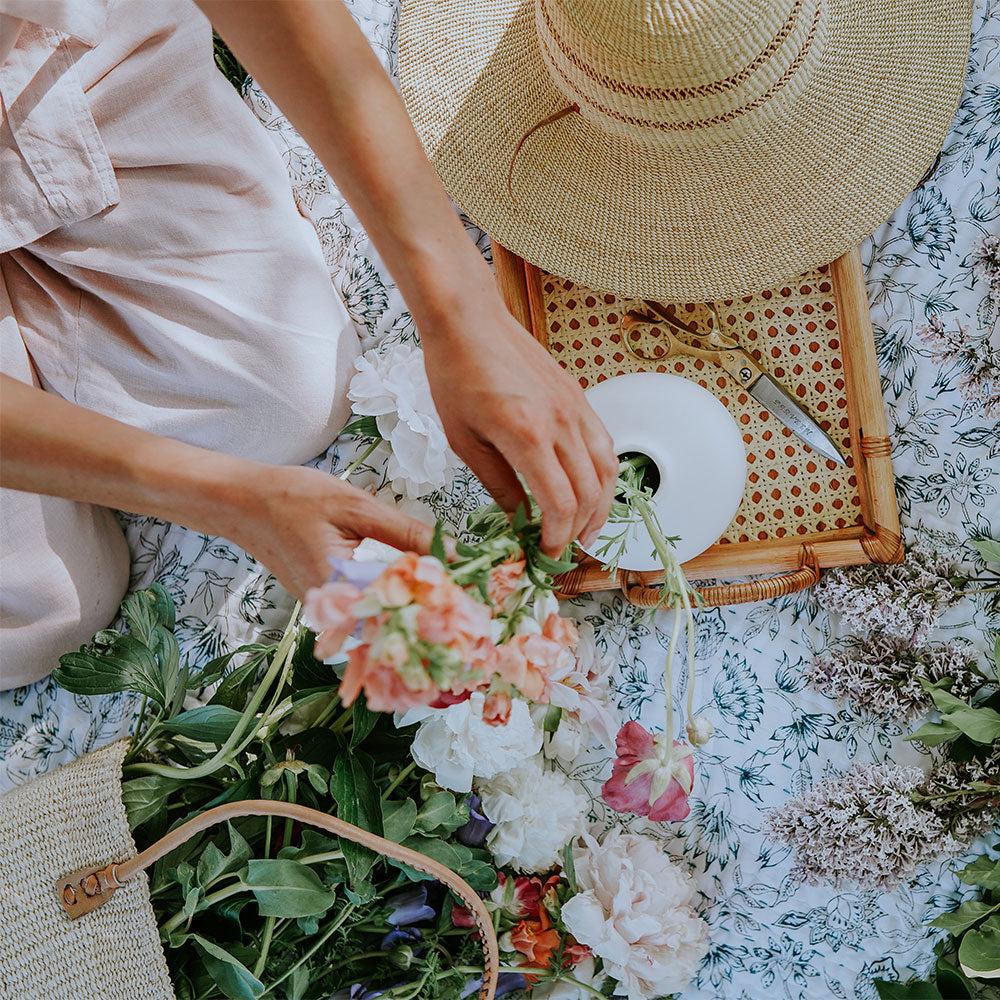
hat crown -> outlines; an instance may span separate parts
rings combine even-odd
[[[822,0],[553,0],[535,0],[536,26],[543,58],[557,88],[590,119],[605,128],[634,137],[644,131],[659,133],[658,142],[671,132],[691,133],[723,126],[729,133],[743,126],[742,118],[776,113],[803,90],[821,53],[824,23]]]

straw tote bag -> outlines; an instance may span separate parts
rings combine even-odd
[[[453,890],[472,911],[481,937],[485,966],[480,998],[490,1000],[495,996],[499,960],[496,934],[488,913],[476,892],[455,873],[429,858],[316,810],[270,800],[239,801],[210,809],[167,834],[137,856],[122,799],[121,767],[129,742],[123,739],[0,796],[0,874],[6,887],[0,925],[0,1000],[175,1000],[149,894],[149,884],[144,869],[198,833],[224,820],[244,815],[283,815],[361,844],[433,876]]]

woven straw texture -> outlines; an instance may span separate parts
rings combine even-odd
[[[404,0],[399,33],[399,83],[411,117],[440,178],[460,206],[499,242],[530,262],[582,285],[660,299],[707,301],[781,284],[848,251],[887,218],[931,164],[952,120],[961,90],[970,36],[970,0],[701,0],[635,4],[627,0]],[[521,140],[541,121],[575,103],[580,110],[548,123]]]
[[[720,399],[740,425],[747,452],[748,476],[744,500],[721,541],[733,543],[784,538],[862,525],[862,507],[850,452],[850,432],[833,288],[826,266],[803,275],[794,284],[738,299],[715,303],[726,330],[787,390],[848,456],[847,469],[817,455],[765,410],[727,374],[712,363],[685,356],[669,356],[661,364],[639,361],[623,348],[619,324],[623,314],[642,307],[640,302],[581,288],[569,280],[542,273],[541,284],[549,352],[586,387],[613,376],[640,371],[671,372],[693,380]],[[641,356],[663,357],[656,325],[629,330],[629,343]],[[704,305],[674,305],[676,317],[693,329],[708,329],[712,319]],[[689,343],[702,346],[695,337]]]
[[[115,893],[109,903],[72,922],[58,899],[54,886],[57,878],[90,865],[104,865],[136,854],[121,796],[121,767],[128,741],[119,741],[0,796],[0,872],[7,887],[4,900],[4,929],[0,936],[0,996],[8,1000],[175,1000],[148,893],[148,880],[142,872]]]

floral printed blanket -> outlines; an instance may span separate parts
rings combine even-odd
[[[658,825],[609,813],[598,793],[613,753],[592,751],[572,771],[590,791],[593,821],[647,832],[689,865],[711,933],[711,948],[682,1000],[875,999],[873,980],[924,975],[934,962],[926,921],[952,908],[969,890],[953,877],[954,861],[933,863],[901,889],[816,887],[794,878],[791,851],[761,833],[766,812],[823,779],[846,772],[855,762],[928,766],[922,746],[900,741],[906,730],[871,709],[853,708],[806,682],[814,660],[840,650],[852,628],[808,592],[768,602],[700,612],[695,709],[712,720],[717,733],[697,758],[690,817],[681,824]],[[907,543],[929,543],[971,573],[977,555],[963,540],[1000,533],[1000,351],[996,331],[1000,296],[1000,2],[978,0],[965,94],[936,169],[862,248],[893,449],[898,500]],[[262,566],[227,542],[146,517],[127,517],[126,529],[133,556],[133,587],[160,581],[176,601],[181,648],[196,663],[261,633],[274,634],[287,618],[292,602]],[[405,304],[363,230],[320,164],[265,95],[251,87],[245,97],[284,158],[301,211],[315,223],[336,282],[367,349],[418,340]],[[17,784],[121,736],[130,726],[135,705],[120,696],[75,697],[45,681],[0,695],[0,788]],[[622,720],[637,719],[653,730],[662,728],[663,662],[669,626],[609,593],[575,598],[565,610],[593,626],[598,648],[614,665],[613,691]],[[934,636],[986,652],[998,630],[984,599],[974,598],[951,607]],[[395,0],[347,0],[389,72],[394,74],[397,6]],[[456,525],[485,499],[479,485],[461,469],[452,486],[407,509]],[[392,492],[383,448],[363,464],[358,483]],[[356,441],[342,438],[313,464],[334,473],[355,455]],[[489,239],[470,225],[470,234],[488,257]],[[858,846],[858,874],[863,876],[864,851]],[[874,613],[891,616],[894,610],[875,604]]]

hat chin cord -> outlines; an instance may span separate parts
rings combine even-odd
[[[550,124],[572,113],[580,113],[579,105],[574,103],[547,116],[529,128],[519,140],[512,155],[507,174],[507,189],[510,202],[516,208],[518,204],[513,194],[512,187],[512,177],[517,158],[523,146],[529,137],[541,128]]]

